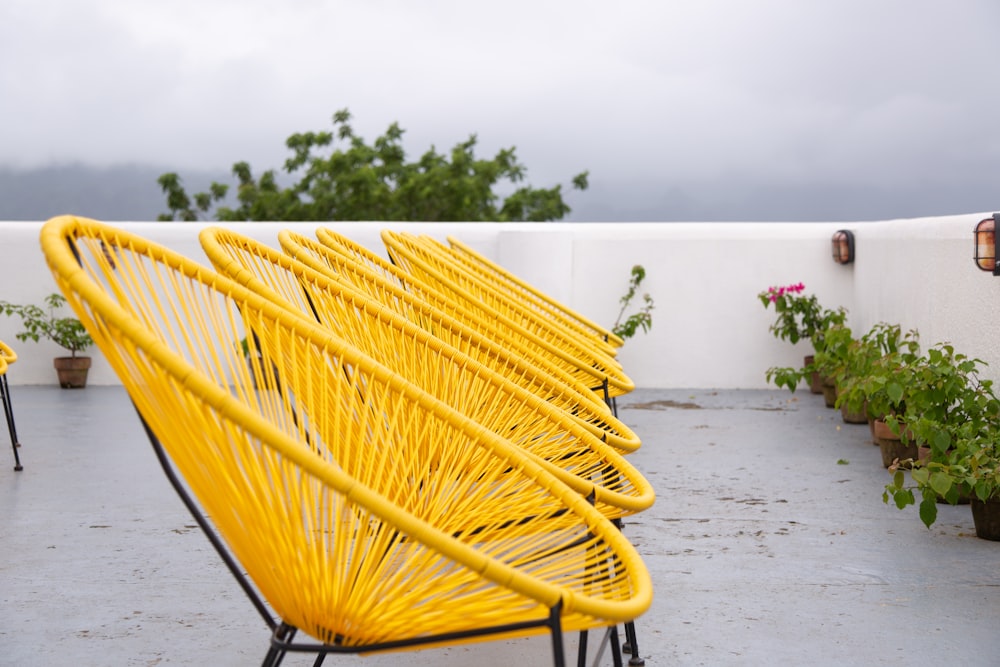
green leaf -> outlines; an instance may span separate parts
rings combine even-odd
[[[935,450],[940,453],[946,452],[951,443],[951,436],[946,430],[940,430],[935,433],[932,443]]]
[[[931,474],[929,480],[930,487],[940,496],[944,497],[952,486],[952,479],[948,474],[938,471]]]
[[[932,524],[936,521],[937,513],[938,512],[936,498],[924,498],[919,507],[919,514],[921,520],[927,528],[930,528]]]

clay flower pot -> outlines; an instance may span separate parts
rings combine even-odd
[[[813,371],[810,375],[810,392],[814,394],[819,394],[824,393],[818,372]],[[807,367],[813,363],[814,359],[814,355],[807,355],[804,359],[804,366]]]
[[[57,372],[59,383],[62,388],[85,388],[89,369],[93,360],[89,357],[58,357],[54,359],[54,366]]]
[[[830,408],[834,408],[836,404],[837,390],[835,381],[831,378],[822,378],[821,381],[822,394],[823,394],[826,407]]]
[[[901,438],[895,434],[883,420],[875,420],[873,424],[874,436],[879,445],[882,457],[883,466],[888,469],[897,460],[918,459],[918,447],[913,438],[912,432],[906,430],[907,444],[903,444]]]
[[[971,506],[976,534],[978,538],[994,541],[1000,541],[1000,498],[992,498],[984,502],[973,496],[971,500]]]

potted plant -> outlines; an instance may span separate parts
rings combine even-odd
[[[966,431],[965,435],[952,443],[952,447],[944,459],[917,463],[909,473],[913,484],[907,485],[904,471],[894,466],[892,479],[883,492],[883,499],[887,504],[891,498],[896,506],[901,509],[916,502],[914,491],[920,492],[919,517],[928,528],[936,521],[938,500],[942,499],[954,505],[964,495],[970,495],[973,519],[977,536],[983,539],[1000,541],[1000,435],[999,424],[995,421],[990,427]]]
[[[912,330],[893,343],[894,347],[873,362],[865,376],[857,380],[857,385],[852,390],[849,400],[864,401],[872,432],[873,442],[877,445],[885,445],[885,439],[899,439],[899,431],[893,432],[891,424],[898,427],[898,422],[890,418],[903,413],[905,409],[904,389],[909,382],[908,375],[920,357],[918,334]]]
[[[70,357],[55,357],[54,362],[61,388],[82,388],[86,386],[87,375],[92,361],[89,356],[78,356],[78,352],[82,352],[94,344],[92,339],[80,321],[73,317],[59,317],[54,313],[66,304],[66,300],[61,294],[53,293],[44,298],[46,309],[34,304],[20,305],[0,300],[0,310],[4,315],[20,317],[24,330],[16,334],[18,340],[39,342],[42,338],[48,339],[70,352]]]
[[[805,288],[803,282],[783,287],[770,287],[757,295],[765,308],[773,306],[776,313],[776,319],[769,329],[775,337],[795,344],[800,340],[809,340],[813,344],[814,352],[823,348],[826,330],[835,325],[843,324],[846,319],[846,310],[842,308],[833,310],[822,307],[815,295],[805,296],[803,292]],[[805,355],[803,366],[799,369],[789,368],[770,368],[767,373],[768,381],[774,381],[777,386],[786,387],[793,391],[803,377],[810,377],[810,388],[813,393],[822,393],[818,375],[813,372],[814,355]]]
[[[853,342],[848,349],[845,363],[837,378],[837,407],[841,409],[845,421],[852,423],[871,423],[868,391],[874,389],[875,385],[870,379],[876,373],[876,365],[884,356],[897,354],[904,339],[899,325],[891,325],[887,323],[878,323],[861,337]],[[909,332],[905,340],[915,340],[916,336],[915,332]]]
[[[906,404],[903,419],[916,440],[926,445],[926,455],[918,458],[911,471],[912,485],[908,486],[899,466],[893,466],[893,477],[882,496],[886,503],[891,497],[899,509],[916,502],[914,491],[918,491],[922,497],[919,507],[920,519],[929,527],[936,521],[938,501],[955,504],[970,499],[977,536],[1000,541],[1000,401],[994,393],[992,381],[981,377],[980,369],[985,363],[956,352],[951,344],[941,343],[931,348],[914,369],[910,384],[906,389]]]
[[[842,323],[838,323],[831,326],[823,332],[822,341],[818,344],[814,342],[817,348],[812,365],[812,369],[819,377],[827,407],[836,407],[838,385],[848,374],[849,359],[858,342],[853,337],[851,329]]]
[[[928,350],[918,363],[913,365],[909,383],[905,390],[906,402],[903,418],[916,440],[925,444],[935,458],[942,456],[952,447],[953,440],[967,437],[992,423],[997,409],[991,380],[982,378],[979,371],[984,362],[957,352],[951,344],[939,343]]]

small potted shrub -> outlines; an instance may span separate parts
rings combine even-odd
[[[991,380],[981,378],[979,372],[984,362],[955,352],[952,345],[941,343],[930,349],[912,375],[912,382],[906,389],[907,401],[903,418],[915,439],[927,446],[927,454],[916,461],[911,472],[912,483],[909,487],[899,466],[893,466],[893,477],[882,496],[886,503],[891,497],[899,509],[916,502],[914,491],[920,492],[919,515],[929,528],[937,518],[937,503],[943,501],[953,504],[970,499],[977,537],[1000,541],[1000,400],[996,397]]]
[[[864,382],[871,372],[876,361],[885,355],[896,351],[901,337],[899,326],[879,322],[859,339],[854,340],[848,348],[844,365],[837,377],[837,396],[836,407],[840,408],[844,421],[850,423],[869,423],[867,412],[868,402],[864,391]]]
[[[952,446],[952,442],[991,424],[996,410],[996,401],[992,388],[992,381],[981,377],[979,371],[984,362],[956,352],[952,344],[940,343],[930,349],[913,368],[906,389],[906,404],[903,418],[916,440],[926,446],[934,457],[942,457]]]
[[[838,393],[838,383],[842,383],[849,373],[849,360],[858,343],[853,337],[851,329],[842,323],[837,323],[825,330],[821,344],[817,345],[817,349],[812,367],[819,377],[827,407],[835,407]]]
[[[815,295],[805,296],[803,282],[783,287],[770,287],[757,296],[766,309],[772,306],[776,313],[776,319],[769,329],[776,338],[789,341],[794,344],[801,340],[810,340],[816,353],[823,348],[826,332],[830,327],[845,323],[847,311],[842,308],[835,310],[822,307]],[[814,394],[822,392],[818,374],[814,373],[814,354],[805,355],[803,366],[799,368],[770,368],[767,373],[768,382],[774,381],[776,385],[793,391],[804,376],[810,378],[810,387]]]
[[[54,313],[66,304],[65,298],[56,292],[45,297],[44,301],[47,309],[34,304],[20,305],[0,300],[0,310],[4,315],[20,317],[24,330],[16,334],[16,338],[22,341],[30,341],[38,342],[42,339],[48,339],[70,352],[69,357],[55,357],[54,362],[61,388],[82,388],[86,386],[87,375],[92,361],[90,357],[77,355],[93,345],[93,341],[79,320],[73,317],[59,317]]]
[[[902,386],[898,384],[889,389],[893,370],[899,365],[916,358],[919,349],[916,331],[910,331],[904,336],[899,325],[880,323],[875,325],[849,348],[845,367],[838,379],[837,405],[845,415],[849,414],[857,418],[860,424],[862,417],[874,430],[874,419],[896,409],[892,402],[893,397],[900,402],[902,395]],[[871,400],[875,396],[874,406]]]
[[[936,521],[939,498],[954,505],[964,496],[969,496],[976,533],[982,539],[1000,541],[1000,430],[996,421],[991,427],[967,430],[964,435],[952,442],[952,447],[945,458],[916,464],[910,472],[911,485],[907,485],[904,471],[894,466],[892,481],[886,485],[883,495],[884,502],[892,501],[900,510],[916,502],[915,491],[920,492],[919,517],[928,528]]]
[[[883,447],[891,445],[886,440],[900,440],[899,416],[905,412],[905,388],[910,383],[909,376],[920,359],[918,336],[915,331],[911,331],[894,343],[895,348],[873,361],[867,373],[848,394],[852,401],[864,400],[866,407],[874,443]]]

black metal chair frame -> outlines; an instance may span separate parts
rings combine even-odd
[[[19,448],[21,447],[16,430],[8,380],[6,372],[0,376],[0,400],[2,400],[5,416],[12,445],[15,461],[14,471],[19,471],[24,470],[19,458]]]

